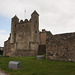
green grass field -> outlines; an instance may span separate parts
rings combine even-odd
[[[0,69],[3,70],[11,75],[75,75],[75,63],[73,62],[69,62],[55,61],[50,61],[45,59],[41,60],[37,60],[36,57],[0,57]],[[16,70],[8,69],[8,62],[11,61],[21,61],[23,64],[23,69]]]

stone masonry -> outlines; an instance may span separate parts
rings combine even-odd
[[[47,59],[51,60],[55,60],[68,61],[75,61],[75,33],[67,33],[65,34],[53,35],[52,37],[47,39],[46,48]]]
[[[15,15],[11,20],[11,30],[10,39],[6,41],[4,46],[5,46],[4,50],[5,48],[5,53],[4,51],[5,55],[10,56],[32,56],[36,55],[38,51],[39,39],[39,15],[35,10],[31,15],[31,17],[29,21],[26,19],[24,20],[26,21],[21,20],[20,23],[18,17]]]
[[[63,34],[51,35],[53,34],[49,31],[46,31],[44,28],[41,33],[39,30],[39,15],[35,10],[31,15],[31,17],[29,21],[26,18],[24,21],[22,20],[19,21],[18,17],[16,16],[14,16],[11,20],[11,31],[9,39],[6,42],[5,40],[4,47],[4,55],[13,57],[18,56],[36,56],[37,54],[41,55],[39,54],[45,54],[46,52],[46,58],[49,60],[54,60],[69,61],[75,61],[75,33],[67,33]]]
[[[19,56],[34,56],[40,53],[38,53],[39,51],[38,50],[40,45],[42,46],[40,48],[43,49],[42,47],[43,44],[46,48],[46,40],[47,34],[49,32],[43,30],[41,33],[39,30],[39,15],[35,10],[31,15],[31,17],[29,21],[26,19],[24,21],[22,20],[19,21],[18,17],[15,15],[11,20],[11,31],[9,39],[6,41],[5,40],[4,47],[4,55],[9,56],[14,56],[12,57]],[[44,53],[46,52],[46,49],[45,49],[43,53],[43,50],[41,50],[43,54]]]

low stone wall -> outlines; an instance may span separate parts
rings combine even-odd
[[[69,33],[65,34],[55,35],[51,38],[48,38],[47,40],[46,49],[47,59],[51,60],[55,60],[68,61],[75,61],[75,33]]]

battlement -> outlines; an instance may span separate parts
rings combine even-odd
[[[31,15],[31,16],[30,20],[26,19],[23,21],[24,20],[19,20],[19,18],[15,15],[12,19],[12,23],[17,24],[18,24],[31,23],[32,21],[36,22],[34,21],[38,22],[35,20],[39,20],[38,19],[39,14],[36,12],[36,9]]]
[[[19,21],[19,24],[30,23],[31,23],[31,18],[30,20],[26,19],[24,21],[22,20]]]
[[[21,19],[20,21],[19,19],[16,15],[12,18],[12,22],[13,20],[15,24],[15,20],[17,25],[18,24],[30,23],[32,22],[30,17],[30,20],[26,19],[24,21]],[[16,22],[16,20],[17,20],[17,21]]]

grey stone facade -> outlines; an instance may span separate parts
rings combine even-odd
[[[36,55],[38,51],[39,39],[39,15],[35,10],[31,15],[31,19],[28,21],[26,18],[25,21],[21,20],[20,23],[18,17],[15,15],[11,20],[11,32],[10,39],[5,42],[5,53],[4,51],[5,55],[12,56],[32,56]]]
[[[9,38],[6,42],[5,40],[4,47],[4,55],[9,56],[15,56],[13,57],[18,56],[33,56],[37,55],[39,51],[38,52],[39,46],[40,45],[45,45],[46,47],[46,41],[47,33],[50,33],[48,32],[43,29],[43,30],[41,33],[39,30],[39,15],[35,10],[31,15],[31,17],[29,21],[26,19],[24,20],[26,21],[21,20],[19,21],[18,17],[15,15],[11,20],[11,33]],[[44,51],[45,54],[46,50],[46,48]],[[50,34],[52,35],[51,32]],[[43,54],[43,49],[42,52]],[[41,47],[42,49],[42,46]]]
[[[67,34],[62,34],[54,35],[50,38],[47,39],[46,47],[46,51],[47,57],[46,58],[50,60],[55,60],[68,61],[75,61],[75,33],[65,33]]]

